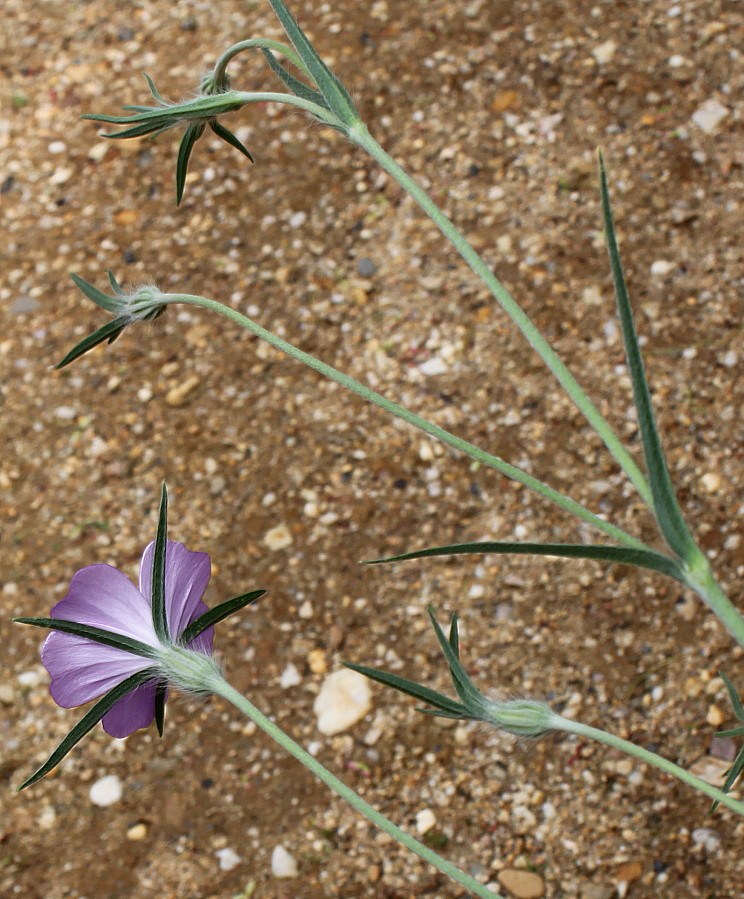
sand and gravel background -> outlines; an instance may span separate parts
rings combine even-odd
[[[69,271],[104,287],[107,267],[125,284],[149,283],[226,301],[285,338],[439,424],[517,464],[655,544],[653,523],[606,453],[483,288],[409,198],[363,153],[285,106],[247,107],[228,121],[256,157],[255,166],[215,139],[204,137],[194,151],[183,204],[174,207],[177,136],[109,143],[80,115],[148,101],[144,70],[168,98],[188,96],[222,50],[247,36],[282,37],[267,2],[184,0],[6,0],[0,43],[0,411],[2,417],[0,603],[0,895],[50,899],[231,899],[397,899],[462,896],[463,892],[383,837],[221,702],[174,698],[162,743],[150,729],[120,743],[95,730],[52,776],[20,795],[13,791],[81,715],[54,706],[39,658],[40,632],[10,624],[12,615],[46,615],[81,566],[107,561],[134,577],[142,549],[154,534],[159,485],[166,478],[171,494],[171,537],[213,557],[209,604],[260,586],[269,592],[256,606],[218,627],[217,646],[229,680],[377,807],[470,872],[510,896],[730,899],[741,895],[744,825],[725,809],[707,816],[708,800],[605,748],[563,737],[514,746],[474,727],[448,727],[416,712],[411,701],[376,688],[366,718],[334,738],[320,734],[312,706],[321,685],[342,659],[385,666],[449,690],[425,607],[460,614],[463,658],[479,686],[541,698],[710,776],[720,776],[736,747],[711,735],[733,722],[719,668],[744,687],[741,652],[704,608],[670,581],[623,568],[545,560],[479,557],[364,568],[357,561],[432,544],[479,539],[587,540],[591,535],[553,507],[428,439],[206,312],[180,307],[57,373],[50,367],[105,318],[73,287]],[[722,0],[633,2],[313,0],[291,8],[349,88],[374,136],[432,193],[528,311],[632,449],[639,443],[601,233],[594,151],[604,147],[618,229],[665,444],[683,507],[733,601],[741,598],[742,121],[741,4]],[[277,89],[260,56],[242,55],[231,67],[236,88]],[[295,859],[298,877],[275,878],[270,859],[280,845]],[[121,798],[103,807],[90,794],[103,779]]]

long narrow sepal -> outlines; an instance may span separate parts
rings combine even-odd
[[[105,341],[112,344],[130,322],[130,318],[126,316],[119,316],[105,324],[73,347],[54,368],[58,370],[63,368],[84,354]]]
[[[132,675],[120,683],[94,705],[78,723],[73,728],[54,751],[46,762],[29,778],[18,787],[18,791],[22,790],[38,781],[60,763],[71,750],[103,717],[120,699],[141,685],[159,674],[159,668],[149,668]]]
[[[328,107],[339,119],[342,124],[350,126],[360,122],[360,116],[347,90],[324,62],[287,8],[282,0],[269,0],[287,35],[306,65],[324,98]]]
[[[631,548],[589,544],[549,544],[545,543],[485,541],[481,542],[454,544],[432,547],[390,557],[372,560],[367,560],[367,564],[377,564],[429,557],[484,553],[531,555],[571,558],[579,558],[625,564],[656,571],[684,583],[684,576],[678,563],[670,557],[654,551]]]
[[[220,124],[216,119],[209,123],[211,130],[219,137],[231,146],[236,149],[253,163],[255,162],[254,157],[236,136],[228,129]]]
[[[611,209],[603,156],[599,151],[600,187],[604,227],[619,315],[628,364],[653,500],[654,511],[661,530],[669,546],[678,556],[686,561],[691,561],[699,555],[699,551],[684,521],[671,480],[656,424],[649,388],[634,322],[633,314],[621,261]]]
[[[728,793],[731,788],[744,769],[744,744],[739,750],[721,788],[723,793]],[[718,671],[719,675],[725,683],[733,709],[735,717],[744,723],[744,708],[732,682],[724,672]],[[717,732],[716,737],[733,737],[744,736],[744,727],[738,727],[733,729]],[[715,801],[711,804],[710,813],[716,810],[719,803]]]
[[[70,277],[81,292],[90,300],[100,307],[110,312],[115,313],[120,310],[120,304],[115,297],[112,297],[104,293],[89,282],[74,273],[70,273]],[[110,280],[113,276],[110,270],[108,273]]]
[[[165,644],[171,642],[166,615],[165,594],[165,572],[167,537],[167,518],[168,500],[166,483],[162,483],[161,496],[157,529],[153,555],[152,586],[152,595],[151,599],[152,607],[153,624],[157,637]]]
[[[272,70],[295,95],[330,110],[323,96],[320,92],[310,88],[294,76],[279,62],[271,51],[263,48],[262,52],[268,64]]]
[[[455,689],[463,703],[470,711],[470,717],[476,717],[476,710],[480,711],[486,708],[484,698],[474,685],[461,663],[459,657],[459,638],[457,634],[452,642],[446,637],[435,616],[434,608],[430,605],[427,610],[438,640],[447,661]],[[450,628],[458,629],[457,617],[454,613],[451,618]]]
[[[156,727],[159,735],[162,738],[164,732],[165,712],[165,707],[168,689],[167,682],[162,680],[157,683],[154,701],[154,705],[155,715],[154,715]]]
[[[441,714],[446,717],[465,719],[473,717],[462,703],[456,702],[445,695],[412,681],[394,674],[376,669],[347,662],[341,662],[344,666],[384,685],[392,688],[412,697],[424,701],[435,708],[431,711],[435,714]],[[426,708],[421,711],[430,711]]]
[[[158,654],[156,649],[135,639],[100,628],[63,619],[19,617],[12,620],[15,622],[67,633],[82,637],[101,644],[110,646],[128,653],[151,659],[156,659]]]
[[[202,123],[188,125],[186,130],[179,146],[177,161],[176,178],[176,193],[177,205],[179,205],[182,199],[190,156],[197,141],[203,132],[205,127]]]
[[[192,622],[181,634],[179,638],[179,643],[184,646],[188,644],[208,628],[220,622],[235,612],[249,605],[265,594],[265,590],[260,589],[247,593],[226,601],[210,609]]]

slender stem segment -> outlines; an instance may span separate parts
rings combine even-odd
[[[648,550],[647,546],[620,528],[607,522],[584,507],[516,467],[458,437],[384,397],[347,375],[324,363],[265,329],[235,310],[216,301],[199,296],[182,294],[164,294],[158,299],[162,304],[181,303],[199,306],[215,311],[237,323],[268,343],[370,402],[481,463],[495,469],[539,494],[625,546]]]
[[[297,52],[292,48],[278,41],[268,39],[254,38],[237,43],[226,50],[220,57],[215,65],[213,73],[216,82],[220,82],[224,79],[227,67],[231,60],[242,51],[254,48],[272,50],[282,54],[303,72],[308,78],[312,77],[305,64]]]
[[[618,749],[674,777],[741,815],[744,815],[744,802],[737,800],[670,761],[631,742],[591,726],[556,715],[551,723],[554,728],[593,740]]]
[[[245,697],[219,676],[210,683],[210,689],[231,703],[331,789],[348,802],[355,809],[393,838],[428,863],[482,899],[504,899],[486,887],[395,825],[328,770],[298,744],[289,737]]]
[[[463,235],[427,194],[373,138],[364,124],[360,122],[349,129],[349,138],[369,153],[419,205],[455,247],[477,276],[485,283],[500,305],[540,356],[587,420],[600,436],[611,453],[649,507],[653,508],[651,489],[644,475],[613,430],[530,319]]]
[[[744,647],[744,618],[725,593],[716,580],[709,563],[702,551],[696,548],[697,552],[697,557],[694,562],[683,567],[683,571],[687,585],[699,595],[739,644]]]

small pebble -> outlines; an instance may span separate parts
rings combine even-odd
[[[37,686],[42,683],[42,676],[39,671],[33,670],[29,670],[18,675],[17,679],[19,684],[24,687],[32,688]]]
[[[719,727],[724,723],[726,716],[722,709],[713,704],[709,708],[706,716],[706,720],[708,724],[715,728]]]
[[[545,889],[544,881],[537,873],[516,869],[505,869],[498,873],[498,879],[502,886],[518,899],[539,899],[544,895]]]
[[[617,48],[616,42],[612,40],[608,40],[597,46],[592,51],[592,55],[598,64],[602,65],[610,61],[614,54]]]
[[[300,211],[291,215],[289,219],[289,223],[290,227],[295,228],[301,227],[305,223],[307,219],[307,215],[304,211]]]
[[[282,673],[280,680],[280,685],[284,690],[298,685],[302,682],[302,678],[298,670],[294,664],[289,663]]]
[[[707,493],[715,493],[721,488],[721,476],[714,472],[705,473],[701,478],[701,484]]]
[[[434,376],[444,374],[448,372],[448,366],[440,357],[432,357],[420,365],[419,368],[422,374],[429,376]]]
[[[143,841],[147,835],[148,829],[145,823],[140,822],[130,827],[126,833],[126,838],[131,841]]]
[[[703,103],[692,115],[692,122],[701,130],[707,134],[713,134],[723,120],[729,113],[728,109],[718,102],[715,98],[711,98]]]
[[[693,844],[697,847],[702,848],[709,853],[715,853],[721,846],[721,837],[717,832],[709,828],[701,827],[693,830],[691,834]]]
[[[57,155],[66,152],[67,146],[64,142],[60,141],[52,141],[48,146],[48,152]]]
[[[331,674],[325,679],[314,704],[314,711],[317,717],[317,725],[321,733],[330,736],[346,730],[362,719],[371,710],[371,692],[368,679],[356,672],[349,669],[342,669]]]
[[[220,870],[225,871],[231,871],[241,863],[242,859],[233,849],[226,847],[215,851],[215,854],[218,858]]]
[[[376,274],[378,268],[372,259],[366,257],[362,257],[357,262],[357,273],[362,277],[369,278]]]
[[[268,548],[273,551],[277,551],[288,548],[292,544],[293,540],[291,532],[286,524],[279,524],[269,530],[265,535],[263,541]]]
[[[416,829],[419,835],[423,836],[424,835],[436,826],[437,819],[432,810],[427,808],[416,813]]]
[[[674,263],[667,260],[655,260],[650,267],[651,274],[655,276],[660,276],[660,277],[668,275],[675,267]]]
[[[278,878],[292,878],[298,875],[298,867],[295,859],[281,844],[274,848],[271,858],[271,866],[272,874]]]
[[[92,785],[89,791],[89,797],[92,803],[100,807],[107,807],[117,802],[122,798],[123,791],[121,782],[117,775],[111,775],[101,778]]]

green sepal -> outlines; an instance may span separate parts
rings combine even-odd
[[[255,162],[254,157],[236,136],[228,129],[222,125],[216,120],[210,121],[210,128],[217,136],[236,149],[246,157],[253,163]]]
[[[472,717],[465,706],[438,692],[410,680],[391,673],[347,662],[341,662],[344,666],[369,678],[429,704],[434,707],[433,711],[421,709],[431,713],[460,719],[464,719]]]
[[[314,103],[326,109],[330,110],[323,96],[320,92],[310,88],[290,73],[276,58],[270,50],[262,48],[263,55],[271,69],[296,96]]]
[[[726,794],[744,769],[744,744],[740,749],[731,767],[727,773],[726,779],[721,789]],[[725,683],[732,704],[735,717],[740,721],[744,721],[744,708],[733,684],[725,673],[718,671],[719,675]],[[744,727],[739,727],[715,733],[716,737],[733,737],[744,736]],[[709,811],[710,814],[716,809],[719,803],[714,801]]]
[[[55,369],[61,369],[101,343],[107,340],[110,345],[116,339],[130,322],[130,318],[126,316],[120,316],[107,323],[74,346],[61,361],[54,366]]]
[[[119,700],[139,686],[159,675],[159,668],[149,668],[138,672],[125,679],[99,700],[73,728],[54,751],[46,762],[29,778],[18,787],[18,792],[35,783],[57,766],[78,742],[88,733]]]
[[[359,114],[347,90],[324,62],[287,8],[282,0],[268,0],[293,45],[305,63],[312,77],[323,96],[328,108],[336,115],[342,124],[351,126],[361,121]]]
[[[84,295],[98,306],[109,312],[115,313],[120,311],[121,307],[121,302],[115,298],[104,293],[89,282],[74,273],[69,274],[76,286]],[[121,289],[115,279],[111,283],[116,285],[115,293],[122,293]],[[107,270],[111,281],[113,274]]]
[[[457,633],[452,643],[445,635],[435,616],[433,607],[429,606],[427,610],[438,640],[447,661],[455,689],[463,703],[470,712],[472,717],[479,717],[486,704],[482,695],[473,684],[461,663],[459,657],[459,637]],[[452,613],[450,625],[451,630],[457,631],[458,626],[456,613]]]
[[[143,72],[143,76],[147,83],[150,91],[155,100],[162,106],[167,108],[170,105],[168,101],[164,99],[157,89],[152,78],[147,73]]]
[[[267,592],[260,589],[239,596],[223,602],[204,613],[185,628],[179,637],[178,641],[180,645],[186,646],[208,628],[216,624],[255,601]]]
[[[165,708],[168,686],[166,681],[162,680],[157,683],[154,701],[155,721],[156,726],[159,736],[162,738],[164,732]]]
[[[157,659],[158,655],[157,649],[133,638],[96,627],[64,619],[19,617],[12,620],[15,622],[76,635],[90,640],[134,655],[138,655],[150,659]]]
[[[176,175],[176,193],[177,205],[180,205],[184,190],[189,159],[195,144],[203,132],[206,126],[202,123],[188,125],[180,144],[178,153]]]
[[[637,335],[614,226],[603,156],[600,150],[598,154],[600,177],[600,188],[604,228],[616,298],[635,404],[652,494],[654,511],[661,531],[671,549],[681,558],[692,564],[700,553],[683,518],[671,480],[656,424],[649,388]]]
[[[153,624],[156,635],[165,644],[171,642],[168,628],[165,599],[165,572],[167,537],[167,519],[168,501],[166,485],[164,481],[161,488],[161,495],[158,522],[154,546],[152,576],[152,595],[151,599]]]
[[[377,564],[436,556],[482,553],[537,555],[571,558],[582,558],[613,563],[621,563],[656,571],[684,583],[684,577],[678,563],[670,557],[654,551],[623,547],[586,544],[491,542],[473,542],[433,547],[381,559],[367,560],[365,564]]]

